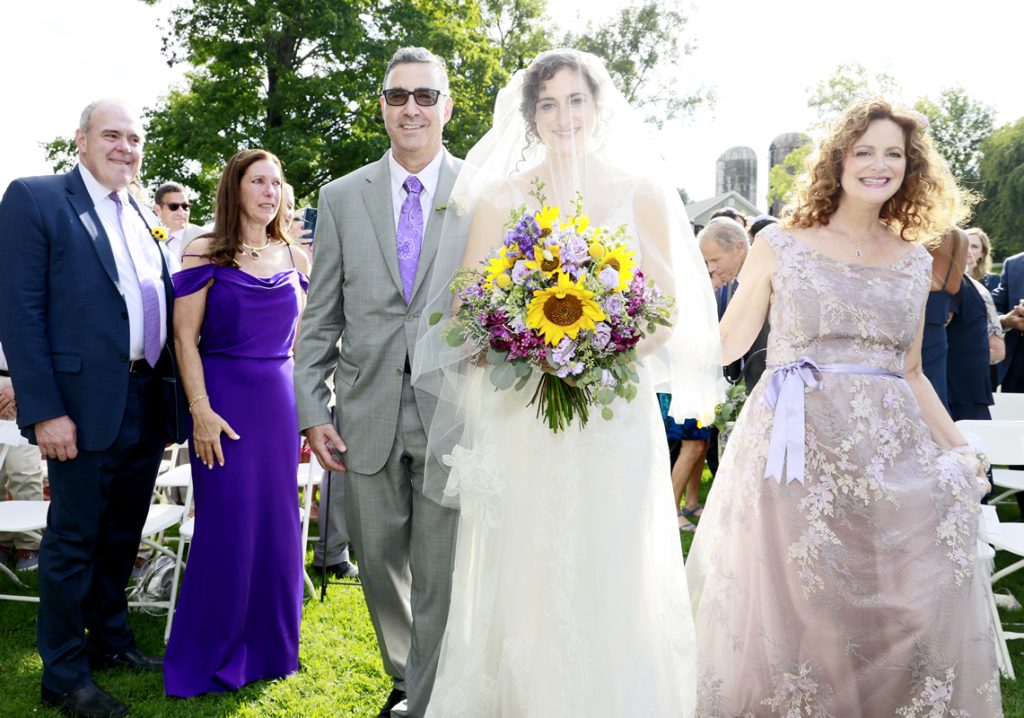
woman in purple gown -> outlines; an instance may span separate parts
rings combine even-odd
[[[175,275],[175,328],[180,366],[194,424],[190,453],[196,505],[196,528],[165,659],[166,694],[181,697],[234,690],[252,681],[283,677],[297,671],[302,592],[302,558],[296,482],[299,444],[292,379],[292,354],[310,266],[305,253],[293,250],[284,229],[281,207],[283,176],[280,160],[264,150],[246,150],[235,155],[227,164],[218,189],[213,233],[193,241],[185,251],[182,271]]]

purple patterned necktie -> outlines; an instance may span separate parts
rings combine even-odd
[[[129,241],[124,230],[123,219],[123,203],[116,190],[108,195],[116,205],[118,225],[122,238],[125,242],[140,286],[143,314],[143,335],[144,357],[151,367],[155,367],[161,351],[160,310],[156,284],[151,277],[143,275],[139,267],[146,267],[146,260],[137,241]]]
[[[420,195],[424,187],[416,176],[410,174],[403,184],[407,194],[400,211],[397,229],[397,253],[406,304],[411,302],[412,294],[423,236],[423,214],[420,202]]]

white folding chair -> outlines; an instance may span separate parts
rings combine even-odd
[[[304,585],[311,598],[315,596],[315,588],[305,568],[306,552],[309,539],[309,528],[312,510],[312,499],[315,487],[320,485],[327,473],[319,463],[315,455],[311,453],[309,464],[299,464],[297,474],[298,486],[303,493],[300,505],[301,525],[301,540],[300,547],[303,569]]]
[[[0,501],[0,532],[25,533],[38,541],[41,537],[40,532],[46,525],[49,501],[10,500],[12,501]],[[8,595],[0,595],[0,600],[6,600],[28,602],[38,602],[38,596]],[[18,586],[24,588],[25,584],[4,564],[0,563],[0,571],[8,577]]]
[[[973,436],[975,445],[986,453],[993,466],[993,485],[1005,490],[990,500],[990,504],[1005,503],[1009,497],[1024,489],[1024,471],[1006,468],[1011,465],[1024,465],[1024,420],[994,420],[989,421],[981,420],[962,420],[955,423],[970,441]]]
[[[998,392],[993,394],[994,403],[990,408],[990,413],[993,420],[997,420],[1024,421],[1024,393],[1008,393]]]
[[[1024,464],[1024,421],[998,420],[962,420],[957,422],[957,426],[974,447],[984,450],[992,463],[1003,465]],[[980,539],[988,542],[997,551],[1007,551],[1019,557],[1024,557],[1024,527],[1021,523],[1006,524],[999,521],[994,503],[1024,489],[1024,471],[1005,469],[993,469],[993,484],[1008,489],[982,508]],[[1024,633],[1004,631],[999,617],[994,595],[989,589],[987,597],[996,645],[997,656],[1000,668],[1007,677],[1014,679],[1015,675],[1006,645],[1007,640],[1024,638]],[[990,587],[1000,580],[1024,567],[1024,558],[1017,561],[992,574]],[[991,560],[987,553],[979,546],[979,560]]]
[[[187,442],[168,445],[165,449],[164,456],[161,461],[158,471],[158,475],[162,474],[178,466],[180,457],[183,451],[187,455]]]

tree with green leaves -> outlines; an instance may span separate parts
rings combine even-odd
[[[389,143],[380,121],[379,98],[385,65],[395,49],[407,44],[425,45],[447,60],[456,110],[447,132],[449,146],[456,155],[465,151],[488,125],[494,95],[509,75],[500,65],[501,51],[488,37],[477,3],[454,0],[403,0],[382,4],[367,0],[277,0],[255,3],[244,0],[197,0],[173,8],[164,50],[169,62],[189,62],[185,86],[173,89],[160,104],[146,111],[147,151],[143,174],[150,185],[174,178],[194,191],[200,217],[209,208],[223,163],[240,148],[261,146],[280,156],[298,198],[309,196],[323,183],[378,158]]]
[[[604,59],[615,82],[631,105],[647,112],[647,120],[660,128],[664,121],[690,114],[703,103],[713,101],[713,95],[707,89],[695,88],[688,94],[681,92],[678,84],[681,62],[695,52],[695,44],[685,41],[688,19],[672,0],[647,0],[639,4],[626,4],[613,19],[587,23],[583,33],[566,33],[564,44],[591,53]]]
[[[992,132],[995,114],[994,109],[970,98],[962,88],[956,87],[942,90],[937,100],[922,98],[915,103],[914,108],[929,119],[929,130],[938,150],[947,161],[954,175],[964,186],[974,188],[978,182],[978,171],[982,143]]]
[[[992,240],[995,252],[1002,258],[1024,250],[1024,117],[994,131],[981,143],[979,169],[979,193],[982,198],[975,211],[974,224],[983,228]]]
[[[786,205],[793,197],[796,187],[797,178],[804,170],[807,159],[813,148],[813,144],[808,139],[806,143],[790,152],[781,163],[769,168],[769,188],[767,196],[769,207],[781,207]]]
[[[820,124],[824,124],[839,114],[856,101],[875,95],[890,97],[900,94],[899,85],[891,75],[881,72],[871,75],[864,66],[859,63],[854,62],[837,65],[829,76],[818,82],[808,93],[808,106],[818,114]]]

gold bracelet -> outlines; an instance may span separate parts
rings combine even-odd
[[[196,397],[189,402],[188,406],[188,410],[191,415],[193,407],[196,403],[204,399],[209,399],[208,395],[203,394]]]

